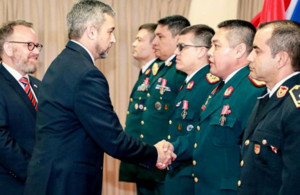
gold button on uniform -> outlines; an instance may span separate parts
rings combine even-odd
[[[144,125],[144,121],[141,121],[141,125]]]
[[[198,178],[196,176],[194,179],[195,184],[196,183],[198,182]]]
[[[192,173],[192,177],[194,177],[194,173]]]
[[[141,97],[139,97],[139,100],[141,100]]]
[[[130,102],[134,101],[132,100],[134,99],[130,98]]]
[[[123,128],[124,128],[125,130],[126,126],[125,124]]]
[[[144,111],[148,110],[146,109],[148,108],[144,107]]]
[[[161,100],[164,98],[160,97],[160,101]]]
[[[131,112],[127,111],[127,115]]]
[[[263,139],[262,142],[263,145],[266,145],[267,144],[267,140],[265,139]]]
[[[244,161],[243,160],[240,162],[240,166],[243,166],[244,165]]]
[[[248,140],[246,140],[245,143],[246,146],[249,145],[250,141]]]
[[[171,125],[172,124],[172,120],[169,120],[169,124]]]
[[[171,138],[170,134],[169,136],[168,134],[168,140],[172,139]]]
[[[197,130],[200,131],[200,126],[197,126]]]
[[[141,134],[140,137],[142,140],[144,138],[143,134]]]
[[[150,93],[147,93],[147,97],[150,97]]]
[[[195,143],[194,146],[194,148],[197,148],[197,143]]]
[[[237,184],[239,188],[241,185],[241,180],[239,180]]]
[[[193,165],[195,166],[196,165],[196,161],[194,159],[193,161]]]

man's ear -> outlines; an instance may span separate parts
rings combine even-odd
[[[246,53],[247,49],[247,48],[245,43],[242,43],[238,44],[235,48],[236,52],[235,56],[237,57],[235,58],[241,58]]]
[[[290,59],[290,58],[287,52],[283,51],[281,52],[278,53],[278,55],[277,53],[275,57],[278,63],[277,68],[279,69],[283,67],[290,62],[291,64]]]
[[[88,38],[89,38],[93,40],[97,37],[97,33],[98,33],[96,29],[93,25],[88,25],[85,31],[86,34]]]
[[[6,55],[10,57],[13,55],[13,51],[12,44],[11,44],[7,42],[5,42],[3,46],[3,53],[4,51]]]

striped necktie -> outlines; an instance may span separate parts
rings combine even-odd
[[[36,99],[31,90],[30,85],[28,79],[29,78],[23,77],[19,80],[24,86],[24,89],[30,100],[36,111],[37,111],[37,103]]]

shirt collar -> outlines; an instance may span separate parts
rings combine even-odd
[[[280,81],[270,90],[268,89],[270,99],[272,96],[282,84],[290,78],[300,73],[300,72],[295,72],[291,74],[286,77]]]
[[[74,40],[69,40],[79,45],[85,49],[87,51],[91,58],[94,63],[94,59],[91,53],[85,46],[78,42]]]
[[[169,63],[167,62],[169,62],[177,55],[174,54],[168,58],[165,62],[165,65]]]
[[[142,67],[142,73],[144,73],[149,67],[157,58],[155,58],[153,59],[148,62],[143,66]]]
[[[224,81],[225,85],[235,74],[246,66],[248,65],[246,65],[233,72],[229,75],[227,77]]]
[[[190,75],[187,76],[185,80],[186,84],[187,83],[191,80],[189,79],[192,79],[193,76],[199,71],[203,68],[207,66],[209,64],[205,65],[201,67],[195,71]]]
[[[29,82],[29,78],[28,74],[27,74],[23,76],[16,70],[3,62],[2,63],[2,64],[7,71],[19,82],[19,81],[22,77],[26,77],[28,80]]]

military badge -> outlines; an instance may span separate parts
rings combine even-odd
[[[299,88],[300,90],[300,85],[295,85],[289,92],[293,100],[296,107],[299,108],[300,108],[300,92]]]
[[[190,125],[187,126],[187,130],[188,132],[192,130],[194,127],[194,126],[190,124]]]
[[[158,110],[161,110],[161,106],[162,107],[160,102],[156,102],[155,104],[155,108]]]
[[[179,107],[181,103],[181,101],[179,101],[176,105],[176,107]]]
[[[153,63],[155,64],[152,66],[152,74],[155,76],[157,74],[159,67],[157,63]]]
[[[192,89],[194,85],[194,81],[190,81],[187,86],[186,89],[191,90]]]
[[[162,79],[162,82],[160,88],[160,94],[163,95],[165,91],[166,83],[167,85],[167,80],[166,79]]]
[[[271,145],[272,146],[270,146],[272,151],[276,154],[277,154],[278,149],[275,147]]]
[[[250,77],[250,75],[248,75],[249,80],[253,83],[252,84],[256,85],[255,86],[260,88],[261,87],[265,87],[266,85],[266,83],[262,81],[259,81]]]
[[[159,83],[162,81],[162,77],[161,76],[158,80],[158,84]]]
[[[228,105],[224,105],[221,112],[221,118],[220,116],[219,122],[221,126],[225,126],[224,125],[226,121],[226,119],[225,115],[227,115],[231,113],[230,109],[229,111],[230,106]]]
[[[150,68],[148,68],[145,73],[145,75],[149,75],[150,71],[151,71]]]
[[[138,104],[137,102],[134,106],[137,111],[139,105]]]
[[[167,65],[168,67],[172,65],[172,64],[171,60],[170,62],[166,63],[166,67]]]
[[[259,154],[260,152],[260,145],[259,144],[255,144],[254,146],[254,150],[255,154]]]
[[[179,130],[183,129],[182,128],[182,124],[180,123],[178,123],[177,128]]]
[[[188,101],[187,100],[183,100],[183,104],[182,108],[183,110],[181,114],[183,120],[184,119],[185,119],[187,115],[188,105]]]
[[[233,87],[231,86],[227,88],[223,95],[226,97],[229,97],[233,91]]]
[[[202,105],[201,109],[203,110],[201,111],[205,111],[206,107],[205,105]]]
[[[206,76],[206,80],[209,82],[207,83],[214,84],[220,81],[220,78],[211,74],[212,73],[207,73]]]
[[[285,96],[288,91],[289,88],[285,86],[280,86],[280,87],[276,94],[278,98],[281,98]]]
[[[168,110],[169,109],[169,105],[167,104],[165,104],[164,107],[165,110]]]
[[[138,108],[141,110],[143,110],[144,107],[143,104],[139,104]]]

